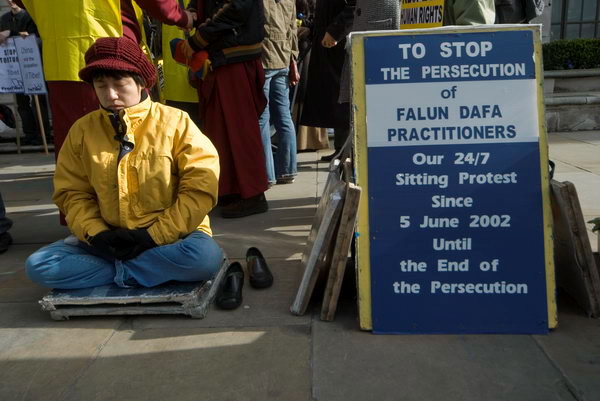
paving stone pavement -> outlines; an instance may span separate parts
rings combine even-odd
[[[54,154],[33,153],[0,155],[0,188],[14,225],[11,231],[16,243],[0,258],[0,401],[25,400],[71,401],[78,400],[178,400],[239,401],[252,400],[311,401],[430,400],[459,401],[600,401],[600,320],[587,318],[565,295],[559,293],[559,327],[547,336],[507,335],[428,335],[393,336],[375,335],[359,330],[351,275],[343,290],[338,313],[334,322],[319,321],[320,302],[314,301],[307,316],[292,316],[288,311],[302,274],[300,261],[327,169],[314,151],[299,154],[299,176],[294,184],[274,186],[267,194],[270,212],[235,220],[221,220],[215,212],[212,221],[215,236],[232,260],[243,261],[247,247],[258,246],[276,275],[274,287],[259,291],[245,285],[243,306],[234,311],[211,310],[203,321],[180,316],[92,317],[55,322],[36,303],[47,290],[28,282],[22,267],[27,256],[40,246],[65,237],[68,230],[58,225],[58,212],[51,199]],[[600,216],[600,132],[550,134],[550,157],[557,162],[557,179],[575,182],[586,217]],[[597,241],[589,232],[594,249]]]

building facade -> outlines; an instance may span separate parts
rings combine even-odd
[[[600,0],[551,0],[551,40],[583,38],[600,38]]]

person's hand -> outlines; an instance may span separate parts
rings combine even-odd
[[[91,245],[99,251],[104,254],[111,256],[116,257],[116,249],[114,246],[115,241],[114,232],[110,230],[106,230],[99,233],[92,237],[88,240]]]
[[[129,229],[119,228],[114,231],[114,237],[116,242],[115,247],[115,257],[120,260],[128,260],[136,257],[143,252],[156,246],[156,244],[146,229],[137,229],[131,230]]]
[[[120,260],[126,260],[134,258],[143,252],[157,245],[149,234],[146,229],[136,229],[132,230],[122,228],[118,228],[114,230],[106,230],[97,234],[93,237],[89,239],[90,244],[99,251],[107,255]]]
[[[0,32],[0,44],[1,44],[5,43],[7,39],[10,35],[10,30],[7,30]]]
[[[176,38],[170,41],[171,54],[174,60],[179,63],[185,65],[189,66],[193,57],[194,53],[194,49],[190,46],[188,41],[186,40]]]
[[[19,35],[23,38],[27,37],[28,35],[29,37],[29,33],[27,32],[19,32]]]
[[[338,42],[327,32],[326,32],[321,42],[322,46],[326,48],[331,48],[337,45]]]
[[[200,50],[193,55],[191,60],[189,66],[191,70],[194,74],[196,78],[201,79],[205,79],[211,67],[211,63],[208,52],[204,50]]]
[[[300,75],[297,68],[297,64],[295,60],[292,60],[290,64],[288,77],[289,81],[289,85],[293,87],[293,86],[297,85],[300,79]]]
[[[188,20],[187,27],[186,25],[185,30],[189,31],[190,30],[193,28],[197,19],[197,13],[189,10],[184,10],[185,14],[186,13]]]

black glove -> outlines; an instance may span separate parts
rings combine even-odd
[[[114,246],[115,241],[114,232],[110,230],[105,230],[88,239],[89,243],[95,248],[99,251],[107,255],[111,256],[116,257],[116,250]]]
[[[132,230],[121,228],[114,230],[115,246],[116,250],[115,255],[116,259],[125,260],[132,259],[147,250],[156,246],[156,244],[146,229],[138,229]]]

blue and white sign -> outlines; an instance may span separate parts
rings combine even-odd
[[[540,135],[533,31],[501,30],[492,32],[434,33],[416,35],[370,36],[364,38],[367,132],[370,257],[373,331],[382,333],[546,333],[549,327],[546,287],[546,260],[540,153]]]
[[[36,35],[32,34],[25,37],[16,36],[8,38],[4,43],[0,45],[0,93],[21,93],[32,95],[46,94],[47,92],[44,78],[42,62]]]

